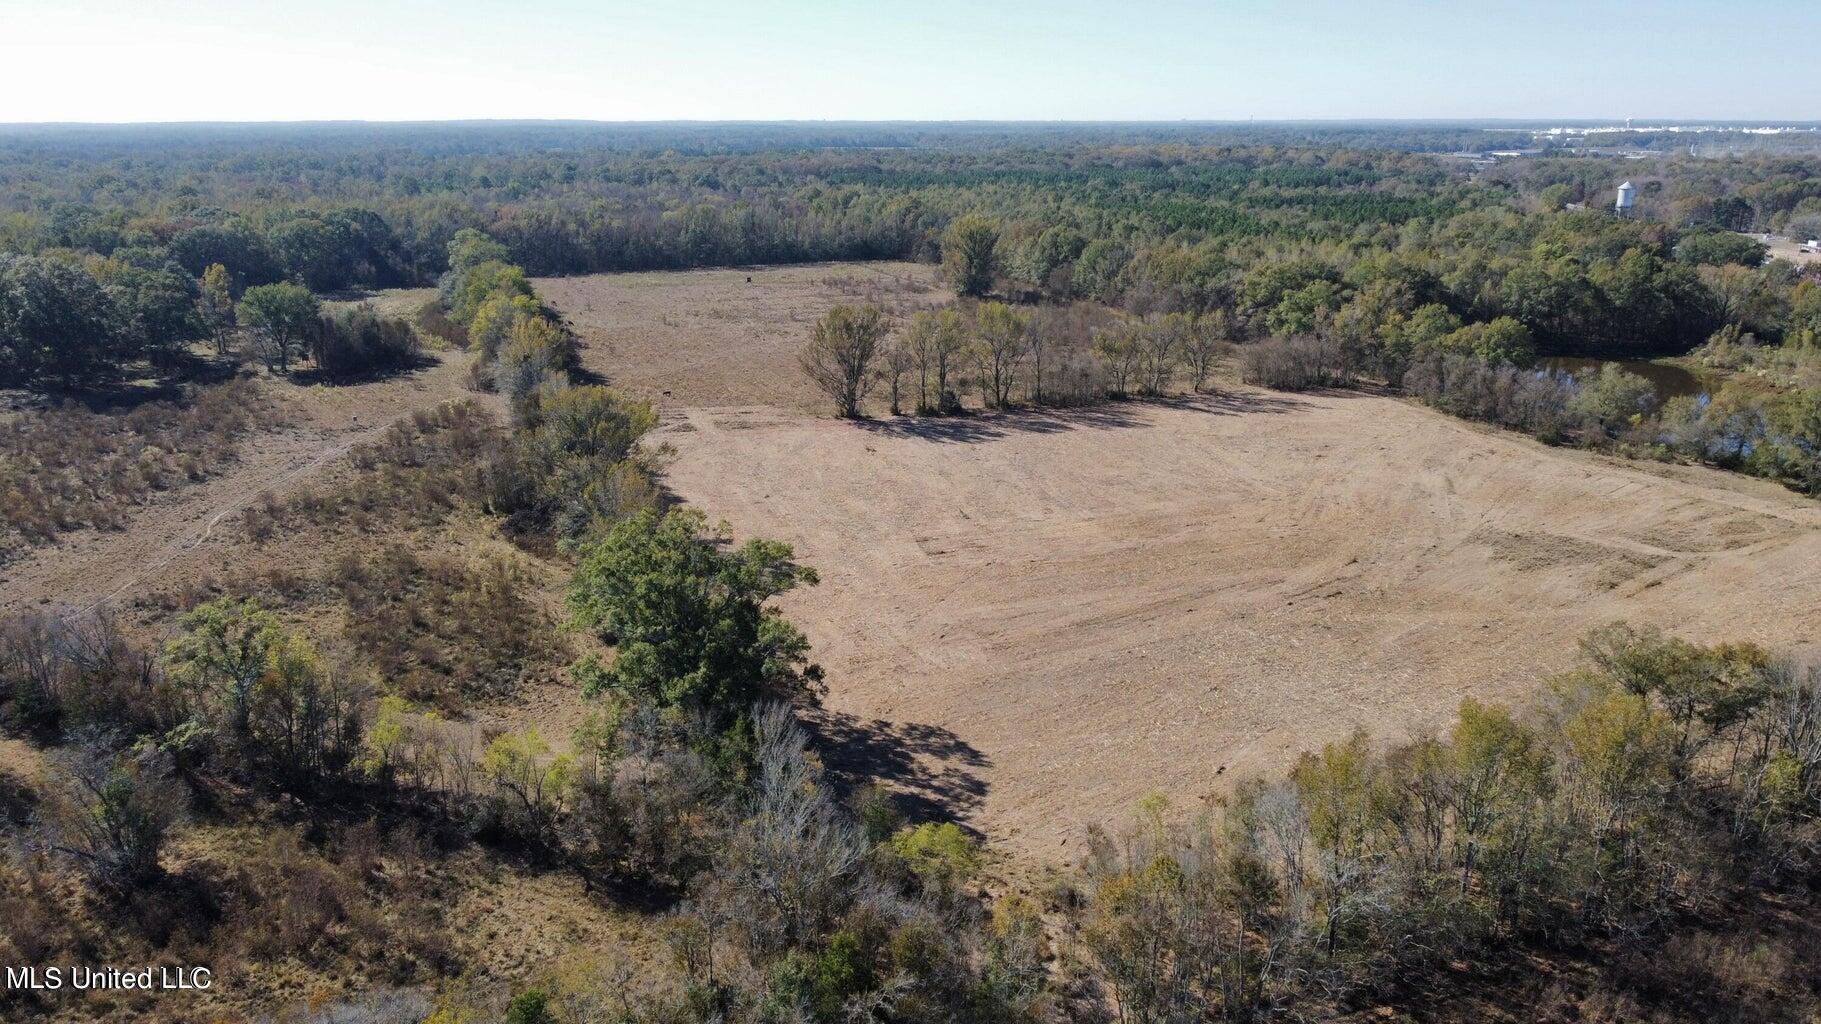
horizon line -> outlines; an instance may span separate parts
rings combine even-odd
[[[265,120],[195,119],[125,121],[89,120],[0,121],[0,128],[250,127],[307,126],[552,125],[589,126],[865,126],[876,125],[903,126],[1168,126],[1349,125],[1419,124],[1461,126],[1490,125],[1616,125],[1634,121],[1633,129],[1662,125],[1769,126],[1821,128],[1821,121],[1780,118],[1623,116],[1613,117],[1583,115],[1551,117],[1403,117],[1123,118],[1056,119],[1046,118],[691,118],[603,119],[556,117],[473,117],[378,119],[333,117]]]

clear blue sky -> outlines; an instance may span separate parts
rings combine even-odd
[[[408,0],[0,0],[0,121],[63,121],[529,118],[644,119],[1128,119],[1591,117],[1821,119],[1821,0],[1499,0],[1422,3],[1393,0],[1208,0],[908,2],[633,0]]]

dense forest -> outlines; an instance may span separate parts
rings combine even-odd
[[[1709,241],[1718,230],[1814,232],[1821,215],[1821,160],[1798,157],[1713,161],[1572,157],[1511,160],[1486,169],[1409,150],[1493,145],[1491,134],[1464,128],[1325,128],[761,127],[447,126],[170,129],[12,129],[0,154],[0,241],[8,282],[6,376],[72,376],[128,357],[161,352],[203,331],[192,310],[198,280],[214,264],[226,268],[233,291],[290,280],[319,292],[431,283],[446,269],[447,246],[458,230],[479,229],[504,244],[512,261],[533,275],[848,259],[939,259],[941,233],[961,215],[987,217],[997,230],[1005,288],[1023,296],[1108,302],[1136,313],[1232,309],[1249,335],[1306,331],[1324,316],[1383,315],[1387,293],[1408,311],[1436,303],[1469,324],[1510,316],[1527,326],[1544,354],[1677,353],[1693,348],[1730,318],[1736,288],[1770,295],[1738,318],[1763,341],[1813,327],[1807,308],[1792,316],[1793,268],[1762,267],[1756,284],[1703,282],[1704,265],[1753,264],[1762,254]],[[1639,218],[1624,222],[1604,214],[1620,178],[1639,181]],[[97,358],[73,360],[63,349],[87,347]]]

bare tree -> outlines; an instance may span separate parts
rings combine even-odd
[[[120,893],[160,875],[159,855],[169,831],[184,816],[188,796],[173,772],[169,754],[150,746],[116,752],[108,737],[95,736],[78,745],[60,764],[60,787],[51,795],[44,832],[50,850],[75,862],[99,885]]]
[[[1139,326],[1128,320],[1094,332],[1093,353],[1102,363],[1111,379],[1113,394],[1123,396],[1127,393],[1128,383],[1137,372],[1142,350]]]
[[[1029,395],[1033,404],[1041,405],[1045,402],[1044,385],[1046,369],[1053,358],[1053,344],[1060,332],[1056,330],[1058,314],[1040,309],[1038,314],[1032,318],[1027,335],[1027,346],[1031,370],[1029,376]]]
[[[1003,408],[1009,405],[1019,368],[1027,354],[1028,314],[1001,303],[991,302],[980,305],[977,314],[976,343],[974,349],[985,404],[993,408]]]
[[[901,337],[894,340],[886,346],[881,363],[880,376],[887,383],[890,406],[890,413],[894,416],[902,415],[901,402],[903,380],[917,364],[918,360],[910,339]]]
[[[755,961],[795,947],[824,932],[868,883],[863,869],[868,846],[851,819],[844,815],[807,753],[807,738],[786,704],[756,708],[754,723],[756,779],[744,822],[729,838],[715,873],[726,885],[721,895],[739,908]]]
[[[1219,309],[1197,316],[1190,323],[1183,342],[1182,357],[1190,378],[1191,388],[1197,392],[1202,390],[1211,374],[1215,363],[1231,332],[1229,319],[1225,310]]]
[[[835,305],[816,325],[812,339],[800,356],[800,366],[815,385],[836,402],[839,416],[850,418],[860,415],[861,404],[875,382],[874,365],[887,327],[882,311],[875,305],[857,306]]]
[[[1185,314],[1175,313],[1155,318],[1145,324],[1140,335],[1140,362],[1142,373],[1141,392],[1152,397],[1161,395],[1173,376],[1182,336],[1187,333],[1188,319]]]

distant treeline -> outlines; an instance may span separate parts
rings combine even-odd
[[[624,126],[541,124],[7,129],[0,152],[0,250],[80,267],[116,297],[106,318],[81,325],[23,297],[0,300],[0,340],[108,334],[102,365],[195,336],[189,280],[222,265],[234,300],[247,288],[288,281],[318,292],[431,283],[447,271],[450,241],[470,229],[502,243],[509,261],[532,275],[838,260],[940,259],[944,232],[966,216],[984,219],[994,232],[993,289],[1015,299],[1092,300],[1140,313],[1230,311],[1242,335],[1306,333],[1327,318],[1383,317],[1435,304],[1468,326],[1508,316],[1524,325],[1543,353],[1631,354],[1687,351],[1730,319],[1737,296],[1698,274],[1700,265],[1756,264],[1764,251],[1726,242],[1723,230],[1821,231],[1821,159],[1786,157],[1725,161],[1562,158],[1509,160],[1485,171],[1409,150],[1510,145],[1514,135],[1449,126],[680,125]],[[1802,327],[1787,316],[1788,273],[1757,290],[1778,293],[1770,314],[1743,325],[1766,341]],[[1638,219],[1610,216],[1611,189],[1625,177],[1638,184]],[[34,279],[69,292],[94,290],[59,271],[32,264]],[[20,364],[60,365],[44,353]]]

